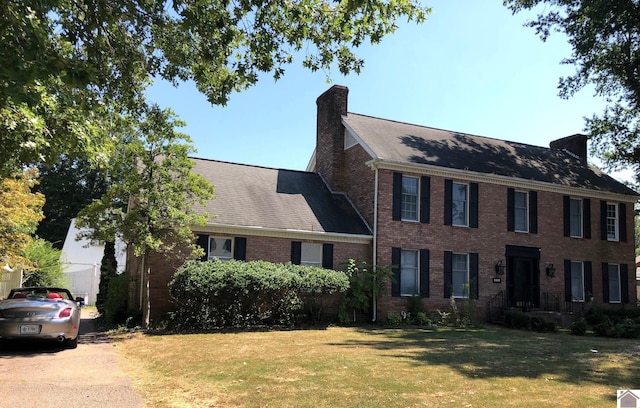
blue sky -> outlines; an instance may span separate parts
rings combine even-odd
[[[196,157],[304,171],[315,147],[316,98],[334,83],[349,87],[349,112],[433,127],[548,147],[550,141],[584,131],[584,118],[602,112],[604,101],[586,88],[568,101],[557,97],[558,78],[574,73],[574,67],[560,64],[563,58],[570,56],[571,49],[562,35],[556,33],[543,43],[531,28],[523,27],[524,21],[535,17],[535,13],[523,13],[514,16],[500,1],[456,0],[424,0],[434,11],[422,25],[403,24],[396,33],[383,39],[380,45],[363,47],[356,53],[366,61],[361,75],[342,76],[337,71],[329,73],[331,84],[325,72],[313,73],[302,68],[298,60],[288,67],[284,77],[276,83],[268,74],[255,86],[241,93],[233,94],[227,107],[211,106],[192,84],[184,84],[177,88],[158,82],[148,92],[149,99],[175,111],[188,125],[180,130],[191,136],[198,151]]]

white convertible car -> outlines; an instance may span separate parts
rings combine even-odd
[[[74,299],[68,289],[52,287],[24,287],[12,289],[7,299],[0,301],[0,340],[40,339],[45,340],[56,340],[67,348],[77,348],[80,320],[80,306],[84,299],[79,297]]]

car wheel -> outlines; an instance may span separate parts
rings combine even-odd
[[[65,348],[69,349],[73,349],[77,348],[78,342],[78,337],[77,337],[73,339],[66,339],[65,342]]]

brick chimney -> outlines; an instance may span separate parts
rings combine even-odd
[[[557,150],[565,150],[571,153],[577,157],[582,163],[587,163],[587,136],[582,134],[574,134],[574,135],[555,140],[550,143],[550,148]]]
[[[342,175],[344,166],[344,136],[345,130],[341,120],[342,116],[347,116],[348,88],[344,86],[334,85],[316,99],[317,108],[317,122],[316,161],[316,170],[326,181],[333,191],[344,191]]]

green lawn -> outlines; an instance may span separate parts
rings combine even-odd
[[[489,327],[480,329],[458,330],[446,328],[436,330],[361,328],[329,328],[325,330],[303,330],[174,335],[136,335],[116,343],[126,370],[151,407],[404,407],[616,407],[616,389],[640,389],[640,341],[571,336],[566,333],[542,334]]]

